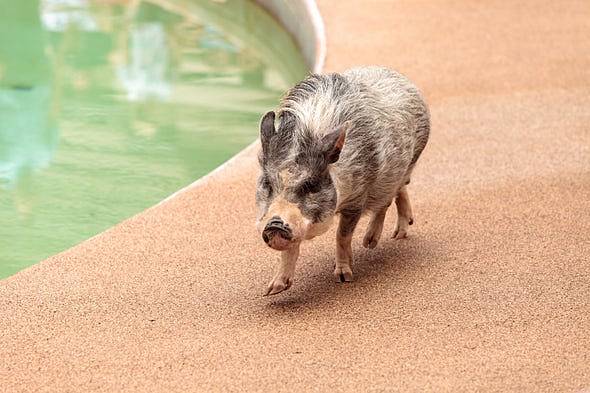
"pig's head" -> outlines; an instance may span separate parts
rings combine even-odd
[[[262,171],[257,184],[256,200],[259,211],[257,226],[262,235],[263,240],[272,248],[278,250],[285,250],[298,244],[305,239],[310,239],[326,231],[329,227],[335,212],[337,200],[336,188],[330,175],[330,165],[337,161],[344,143],[346,131],[343,127],[331,130],[321,137],[302,128],[293,115],[288,112],[281,113],[280,126],[275,130],[275,112],[268,112],[262,119],[260,127],[260,136],[262,148],[260,162]]]

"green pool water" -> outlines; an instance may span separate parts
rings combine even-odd
[[[212,170],[255,139],[260,113],[274,106],[284,90],[306,74],[305,64],[290,36],[268,14],[247,0],[95,0],[0,0],[0,279],[74,245],[143,210]]]

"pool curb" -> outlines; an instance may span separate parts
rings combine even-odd
[[[279,22],[292,36],[295,40],[309,67],[312,72],[321,72],[324,66],[326,57],[326,37],[324,23],[316,1],[314,0],[295,0],[291,1],[277,0],[253,0],[274,16]]]

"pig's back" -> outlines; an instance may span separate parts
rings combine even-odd
[[[319,138],[338,127],[349,124],[344,147],[337,162],[333,165],[332,174],[337,187],[339,209],[375,210],[390,202],[397,190],[408,181],[412,169],[428,139],[429,121],[428,110],[417,88],[401,74],[381,67],[365,67],[352,69],[340,74],[311,75],[288,91],[283,98],[279,110],[281,122],[280,128],[290,129],[293,134],[292,138],[296,150],[299,141],[306,141],[310,132]]]
[[[342,74],[353,84],[358,84],[366,87],[375,98],[374,102],[368,101],[368,105],[374,104],[389,123],[398,132],[414,131],[415,135],[410,135],[417,140],[417,147],[413,161],[417,160],[428,139],[430,128],[430,116],[428,108],[418,88],[405,76],[395,71],[383,67],[371,66],[350,69]]]
[[[405,76],[382,67],[364,67],[347,70],[342,75],[350,84],[350,94],[340,103],[354,109],[346,116],[352,120],[353,126],[348,133],[344,149],[334,171],[339,191],[339,203],[342,207],[362,205],[362,209],[376,210],[388,203],[399,188],[409,181],[410,174],[428,139],[429,129],[429,112],[419,91]]]

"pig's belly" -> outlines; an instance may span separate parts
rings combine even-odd
[[[369,185],[365,185],[357,180],[354,176],[341,175],[336,181],[338,194],[338,203],[337,210],[339,211],[344,208],[351,209],[358,209],[364,213],[369,212],[377,212],[390,205],[400,189],[407,181],[409,175],[408,164],[404,162],[402,166],[393,166],[378,173],[376,179]],[[341,171],[345,171],[344,167]]]

